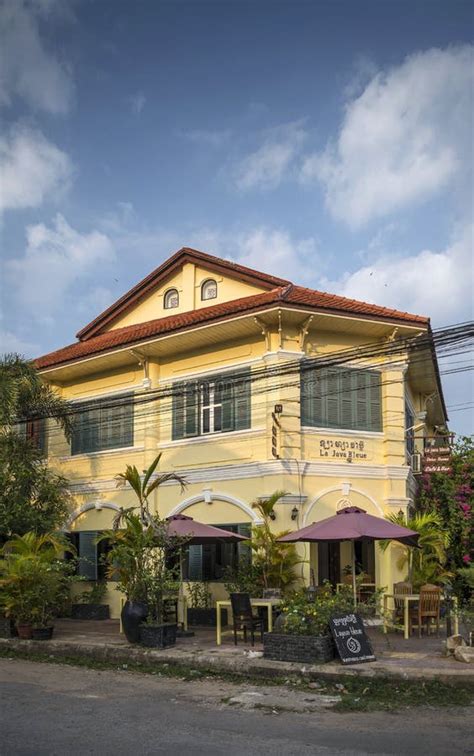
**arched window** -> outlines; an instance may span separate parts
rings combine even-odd
[[[201,288],[201,300],[203,301],[212,299],[217,297],[217,284],[215,280],[211,279],[208,279],[202,283]]]
[[[175,308],[179,306],[179,295],[177,289],[174,288],[167,291],[164,296],[164,309],[170,309]]]

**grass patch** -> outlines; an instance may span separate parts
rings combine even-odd
[[[148,663],[131,659],[124,663],[105,659],[101,660],[83,656],[58,656],[45,652],[32,651],[20,648],[0,647],[0,658],[19,659],[37,662],[58,664],[103,671],[107,670],[155,676],[190,681],[202,678],[214,679],[239,685],[246,684],[264,687],[283,686],[301,691],[307,691],[313,694],[336,695],[342,696],[340,702],[332,707],[332,711],[346,712],[383,710],[394,711],[418,706],[445,707],[454,706],[459,707],[468,706],[474,703],[474,681],[452,684],[435,680],[400,680],[389,678],[346,677],[342,675],[337,679],[320,678],[319,680],[311,680],[301,677],[276,676],[269,678],[234,673],[211,669],[195,668],[188,664],[172,663]]]

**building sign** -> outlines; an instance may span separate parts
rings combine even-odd
[[[339,459],[350,462],[360,460],[367,460],[368,458],[365,442],[361,440],[342,439],[338,440],[332,439],[321,439],[319,447],[319,457],[327,459]]]
[[[422,471],[425,473],[436,473],[440,472],[445,473],[449,473],[452,471],[451,462],[451,448],[448,444],[444,446],[432,447],[426,447],[422,458]]]
[[[375,661],[376,659],[369,640],[365,632],[362,619],[357,613],[347,613],[332,616],[329,622],[330,628],[340,659],[343,664],[350,664]]]

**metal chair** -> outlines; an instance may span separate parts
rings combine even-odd
[[[421,637],[423,621],[427,619],[427,634],[429,630],[428,624],[431,625],[431,620],[436,619],[437,637],[439,637],[440,611],[441,595],[441,588],[432,584],[424,584],[420,589],[418,606],[412,610],[410,617],[412,625],[417,620],[419,637]]]
[[[250,600],[250,595],[247,593],[231,593],[230,598],[232,607],[233,619],[234,642],[237,646],[237,632],[242,630],[245,644],[247,641],[247,632],[249,629],[251,636],[251,644],[253,647],[255,640],[254,634],[256,629],[260,629],[261,641],[263,643],[264,624],[262,618],[253,615],[252,606]]]

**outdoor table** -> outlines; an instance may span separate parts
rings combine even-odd
[[[384,623],[384,633],[388,633],[387,608],[387,601],[389,598],[394,599],[403,599],[404,605],[404,639],[409,639],[409,603],[419,601],[420,597],[420,594],[389,594],[385,593],[383,599],[383,607],[384,615],[383,619]],[[452,597],[454,612],[454,634],[458,634],[459,630],[458,624],[457,605],[457,597]],[[446,600],[442,596],[441,601]]]
[[[376,589],[376,583],[368,582],[366,583],[357,584],[357,590],[364,588],[371,588]],[[348,586],[352,588],[352,584],[346,583],[337,583],[336,586],[336,592],[339,592],[342,587],[346,587]]]
[[[273,627],[272,608],[279,605],[281,603],[281,599],[276,598],[260,599],[250,598],[251,605],[255,607],[267,607],[268,615],[268,629],[270,633]],[[231,607],[231,601],[229,600],[216,601],[216,613],[217,617],[216,630],[216,644],[219,646],[222,642],[222,635],[225,634],[222,630],[222,623],[221,612],[222,608],[227,608]],[[224,632],[229,633],[233,632],[232,630]]]

